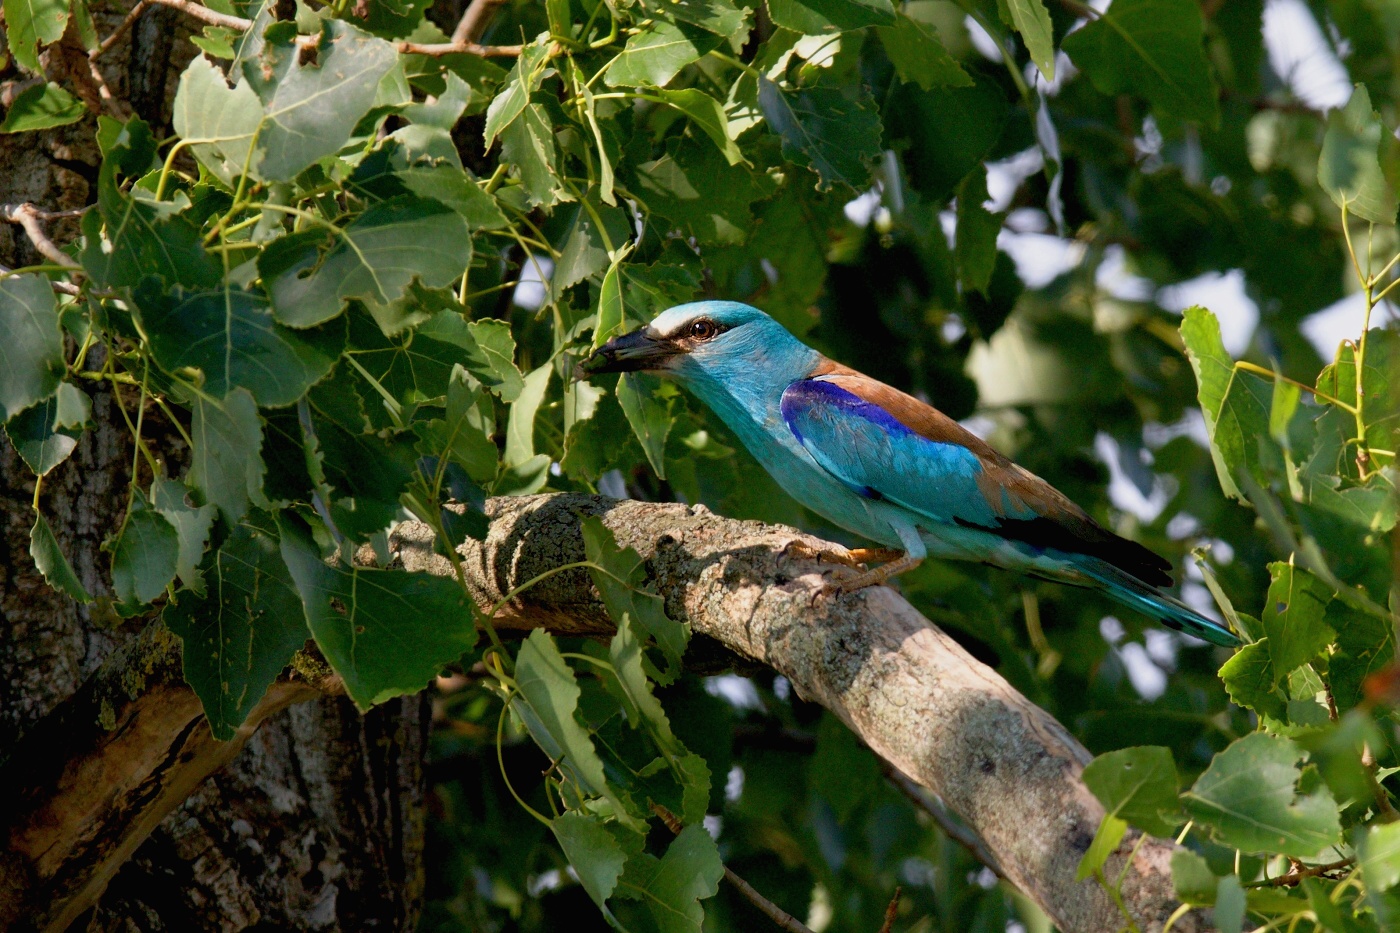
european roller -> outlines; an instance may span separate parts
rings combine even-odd
[[[709,300],[672,307],[644,328],[613,338],[580,365],[581,375],[644,370],[673,378],[711,408],[790,495],[837,525],[887,547],[886,562],[840,584],[847,591],[881,583],[920,564],[927,557],[973,561],[1069,584],[1094,588],[1167,626],[1224,647],[1240,644],[1234,634],[1158,589],[1172,584],[1169,562],[1143,546],[1107,531],[1053,486],[1008,459],[948,416],[907,394],[835,362],[802,343],[768,315],[743,303]]]

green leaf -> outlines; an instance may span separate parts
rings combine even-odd
[[[1211,453],[1222,489],[1231,498],[1244,499],[1235,477],[1237,472],[1258,459],[1251,449],[1257,449],[1258,439],[1267,436],[1267,408],[1250,404],[1253,396],[1236,386],[1246,375],[1235,371],[1233,361],[1224,348],[1218,320],[1210,311],[1198,305],[1185,310],[1180,331],[1198,383],[1198,395],[1211,443]]]
[[[630,239],[629,220],[623,210],[601,204],[595,191],[590,193],[585,201],[561,213],[566,222],[559,240],[559,253],[549,285],[551,294],[557,301],[564,290],[608,268],[614,258]]]
[[[1250,853],[1279,853],[1300,857],[1313,856],[1326,847],[1341,842],[1338,807],[1324,785],[1307,794],[1298,793],[1300,748],[1288,739],[1257,732],[1235,742],[1214,757],[1211,764],[1182,799],[1189,816],[1210,829],[1212,836],[1220,843]]]
[[[720,36],[688,24],[657,20],[644,29],[630,36],[625,45],[605,74],[604,82],[611,87],[666,86],[684,67],[698,61],[709,52],[718,48],[723,41]]]
[[[519,398],[525,387],[524,377],[514,363],[515,345],[510,326],[507,322],[489,319],[464,323],[461,315],[450,312],[440,312],[416,332],[453,345],[463,351],[459,356],[461,364],[486,387],[500,396],[503,401],[511,404]]]
[[[1054,82],[1054,62],[1053,29],[1049,14],[1042,0],[1004,0],[1003,18],[1020,33],[1032,60],[1048,82]]]
[[[1269,432],[1271,437],[1282,446],[1287,447],[1290,443],[1288,429],[1297,410],[1302,391],[1299,386],[1276,377],[1273,382],[1273,393],[1269,419]]]
[[[498,472],[499,451],[490,436],[494,431],[494,419],[487,421],[492,409],[487,402],[485,418],[482,411],[483,391],[479,383],[472,379],[462,367],[456,366],[448,383],[444,418],[430,421],[419,430],[425,444],[419,446],[420,452],[436,456],[444,456],[461,466],[474,481],[484,484],[494,479]]]
[[[1179,798],[1179,781],[1170,749],[1158,747],[1134,747],[1111,752],[1098,756],[1085,767],[1082,777],[1086,785],[1110,813],[1155,836],[1171,837],[1182,821]]]
[[[1236,875],[1227,875],[1219,879],[1215,901],[1214,920],[1220,933],[1241,933],[1247,907],[1245,890]]]
[[[157,147],[148,125],[134,117],[125,124],[115,128],[117,132],[106,147],[98,175],[98,211],[86,213],[82,222],[85,242],[81,260],[85,271],[99,284],[109,287],[136,287],[145,276],[159,276],[168,285],[179,284],[193,289],[217,286],[222,277],[203,248],[202,235],[186,213],[190,207],[189,195],[182,191],[166,201],[157,201],[152,190],[139,184],[124,192],[121,178],[145,175],[153,166]]]
[[[912,183],[927,203],[940,202],[954,193],[965,176],[988,158],[1002,136],[1010,113],[1005,90],[984,74],[975,72],[969,85],[938,87],[926,91],[909,84],[892,85],[889,102],[882,109],[889,141],[906,150],[903,159]]]
[[[47,279],[35,274],[10,275],[0,280],[0,333],[5,337],[0,343],[0,423],[56,393],[65,369],[62,339],[53,291]]]
[[[548,60],[550,43],[537,41],[524,48],[517,58],[504,87],[493,99],[488,109],[484,131],[484,141],[488,149],[499,134],[525,112],[532,96],[539,87],[545,64]]]
[[[536,417],[545,396],[553,370],[552,363],[546,363],[536,369],[525,377],[522,391],[510,408],[507,425],[504,453],[504,463],[508,466],[516,466],[524,463],[535,456],[534,441],[534,430]]]
[[[773,23],[801,34],[817,35],[861,28],[868,26],[887,26],[895,22],[895,11],[889,0],[767,0]]]
[[[1271,582],[1266,603],[1261,618],[1269,649],[1275,683],[1279,683],[1293,670],[1316,657],[1336,638],[1336,632],[1323,622],[1324,612],[1332,597],[1332,589],[1307,571],[1282,562],[1270,563]]]
[[[697,140],[683,139],[668,154],[637,166],[636,191],[650,210],[684,228],[703,244],[739,244],[748,238],[754,223],[750,204],[772,193],[767,175],[758,175],[741,166],[729,165],[718,150]],[[658,311],[670,304],[654,304]]]
[[[54,395],[14,417],[5,426],[5,431],[16,451],[35,474],[42,477],[67,458],[75,448],[82,432],[80,428],[88,422],[91,408],[91,400],[82,390],[64,381],[58,387]]]
[[[623,795],[606,780],[603,766],[588,731],[578,722],[577,713],[580,691],[572,671],[559,653],[552,637],[537,628],[522,644],[516,659],[514,675],[517,688],[510,706],[526,725],[535,741],[571,780],[581,794],[602,796],[613,805],[615,816],[629,827],[638,828],[643,824],[630,814]]]
[[[577,874],[580,883],[598,907],[612,920],[612,915],[605,902],[611,896],[622,873],[627,857],[621,846],[610,831],[597,816],[571,810],[554,819],[549,825],[565,855]]]
[[[202,56],[196,56],[181,75],[173,107],[173,124],[176,132],[202,165],[228,186],[253,167],[253,146],[263,120],[263,106],[249,81],[240,82],[230,89],[222,70]]]
[[[204,582],[199,568],[211,527],[217,514],[217,506],[210,504],[196,507],[187,501],[187,489],[183,484],[158,475],[153,482],[151,492],[151,504],[176,529],[179,543],[176,572],[182,583],[200,596],[204,596]]]
[[[1398,203],[1396,194],[1383,173],[1378,157],[1380,142],[1385,131],[1380,116],[1372,108],[1368,90],[1364,84],[1357,84],[1345,108],[1332,110],[1328,115],[1327,127],[1318,163],[1318,182],[1339,207],[1345,206],[1348,212],[1369,221],[1385,224],[1395,224]]]
[[[715,842],[701,825],[689,825],[673,840],[660,860],[645,853],[628,860],[626,869],[616,888],[615,897],[639,900],[646,914],[661,933],[700,933],[705,914],[699,902],[715,895],[724,870]]]
[[[1337,647],[1328,660],[1327,679],[1339,708],[1345,710],[1361,702],[1363,695],[1362,686],[1366,677],[1388,665],[1395,656],[1395,629],[1388,619],[1349,607],[1339,599],[1334,599],[1327,607],[1325,621],[1337,634]]]
[[[503,161],[517,169],[523,187],[531,203],[536,206],[547,207],[572,197],[563,190],[558,174],[558,153],[552,122],[543,104],[531,102],[518,118],[505,127],[501,134]]]
[[[664,480],[666,476],[665,451],[666,440],[674,421],[669,406],[657,397],[657,382],[655,377],[636,373],[624,373],[619,380],[617,388],[617,399],[658,478]]]
[[[826,190],[838,183],[859,189],[868,184],[870,178],[869,163],[882,152],[882,130],[877,108],[867,91],[816,87],[786,93],[766,77],[759,81],[759,103],[770,128],[782,138],[784,156],[810,168],[818,177],[818,190]]]
[[[444,287],[462,275],[471,257],[470,231],[460,214],[440,202],[404,195],[372,205],[344,229],[332,234],[315,230],[282,237],[267,246],[258,257],[258,268],[271,299],[274,314],[281,323],[297,328],[313,327],[339,315],[350,298],[386,305],[401,299],[414,279],[430,289]]]
[[[1132,94],[1143,96],[1164,113],[1216,127],[1220,121],[1217,94],[1203,46],[1203,26],[1199,5],[1192,0],[1117,0],[1107,11],[1064,39],[1063,49],[1105,95]]]
[[[359,542],[389,526],[399,512],[401,494],[412,479],[415,454],[409,446],[409,435],[396,435],[387,440],[376,435],[352,432],[331,421],[313,418],[325,481],[335,491],[329,510],[332,519],[343,534]]]
[[[419,691],[448,664],[460,660],[476,643],[473,604],[454,580],[427,574],[327,564],[307,531],[280,516],[281,550],[302,603],[308,627],[327,660],[345,682],[348,694],[362,710],[400,695]]]
[[[1105,814],[1088,848],[1080,860],[1076,870],[1075,881],[1083,881],[1102,871],[1107,860],[1117,848],[1126,832],[1129,824],[1111,814]]]
[[[1174,892],[1180,901],[1197,906],[1208,906],[1214,904],[1218,889],[1217,879],[1204,858],[1195,852],[1179,847],[1172,853],[1171,864]]]
[[[681,669],[681,663],[691,632],[689,624],[676,622],[666,617],[662,598],[641,589],[646,577],[644,562],[634,549],[619,548],[611,532],[596,517],[588,517],[581,524],[587,560],[604,568],[604,572],[590,568],[590,572],[611,618],[618,621],[625,615],[642,628],[656,643],[666,661],[666,670],[658,671],[644,658],[647,674],[664,686],[674,682]]]
[[[659,90],[654,93],[688,116],[716,145],[730,165],[749,164],[735,141],[729,134],[729,121],[721,103],[704,92],[693,89]]]
[[[336,322],[314,330],[295,331],[276,322],[268,299],[261,294],[232,288],[193,292],[177,287],[166,289],[153,277],[147,277],[134,293],[135,308],[157,362],[168,372],[177,374],[188,366],[203,373],[203,390],[221,399],[237,388],[247,389],[261,406],[291,405],[331,370],[345,345],[345,324]]]
[[[959,279],[964,292],[974,291],[986,296],[996,261],[998,235],[1001,231],[1004,215],[991,213],[985,209],[984,204],[988,198],[985,169],[977,169],[970,173],[957,190],[957,217],[955,250]]]
[[[439,202],[454,209],[473,231],[505,228],[508,223],[495,198],[458,166],[438,163],[409,164],[399,140],[391,138],[358,166],[349,184],[359,191],[381,200],[410,195]]]
[[[42,513],[36,511],[34,524],[31,530],[29,552],[36,566],[50,586],[81,603],[89,603],[92,599],[64,554],[49,523]]]
[[[11,104],[0,126],[0,133],[13,133],[33,131],[66,125],[76,122],[86,115],[87,111],[83,104],[59,85],[49,82],[32,86],[19,94]]]
[[[220,549],[213,553],[205,569],[212,584],[204,597],[186,592],[164,609],[163,622],[183,640],[184,677],[199,696],[215,739],[229,740],[309,636],[299,595],[279,549],[279,537],[271,516],[261,513],[238,523]]]
[[[1241,706],[1253,709],[1261,715],[1280,722],[1286,719],[1286,699],[1276,687],[1280,678],[1275,677],[1268,640],[1264,639],[1241,647],[1220,669],[1219,674],[1232,701]]]
[[[729,0],[638,0],[638,6],[654,19],[695,25],[734,41],[748,32],[750,12],[737,6]]]
[[[38,58],[38,46],[57,42],[64,34],[69,19],[70,7],[69,0],[5,0],[3,7],[5,30],[9,51],[17,62],[30,72],[42,75],[44,70]]]
[[[596,324],[591,345],[595,350],[616,334],[622,332],[625,318],[624,304],[619,270],[620,260],[612,263],[604,277],[599,292],[599,300]]]
[[[380,79],[393,67],[398,54],[393,45],[335,19],[322,20],[315,63],[308,62],[296,46],[265,50],[264,55],[275,54],[290,58],[270,94],[261,90],[265,113],[256,138],[256,176],[269,181],[289,181],[314,162],[338,151],[373,104]],[[249,62],[244,65],[245,80],[255,84],[264,63]]]
[[[237,522],[245,513],[250,501],[262,507],[271,507],[263,492],[264,464],[261,453],[263,439],[261,423],[253,397],[245,389],[234,389],[222,403],[197,396],[191,401],[193,449],[189,480],[202,496],[204,503],[215,505],[228,523]]]
[[[111,570],[113,590],[121,603],[133,608],[150,602],[164,593],[166,586],[175,578],[179,547],[178,533],[169,521],[138,498],[111,547]]]
[[[1391,328],[1373,328],[1366,333],[1367,348],[1362,382],[1364,395],[1363,416],[1367,443],[1382,449],[1393,449],[1400,427],[1400,375],[1400,333]],[[1336,359],[1319,373],[1316,383],[1317,390],[1352,406],[1356,405],[1357,386],[1354,345],[1349,341],[1338,348]],[[1347,424],[1354,424],[1353,416],[1347,412]],[[1360,524],[1371,524],[1369,518]]]
[[[1388,890],[1400,882],[1400,823],[1371,825],[1360,831],[1358,850],[1358,863],[1367,888],[1376,892]]]
[[[971,77],[948,52],[931,27],[900,12],[895,26],[879,27],[876,31],[901,81],[915,84],[927,91],[937,86],[965,87],[973,84]]]

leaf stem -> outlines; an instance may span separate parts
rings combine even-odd
[[[1240,369],[1268,378],[1281,381],[1295,386],[1350,413],[1356,413],[1355,407],[1327,393],[1320,391],[1313,387],[1256,364],[1241,360],[1234,363],[1235,368]]]
[[[503,739],[505,719],[515,692],[512,690],[507,693],[503,700],[502,710],[498,719],[498,724],[496,740],[496,749],[498,764],[503,781],[511,795],[522,808],[547,827],[551,825],[551,821],[525,802],[513,786],[506,771],[503,754]]]

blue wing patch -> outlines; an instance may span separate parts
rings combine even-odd
[[[781,400],[782,417],[798,441],[821,467],[863,497],[886,499],[938,522],[996,528],[1003,518],[1034,518],[1036,513],[1012,514],[994,509],[977,483],[985,467],[976,454],[959,444],[935,442],[911,430],[879,406],[820,378],[795,382],[786,389]]]

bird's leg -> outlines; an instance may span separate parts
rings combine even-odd
[[[835,589],[842,594],[850,593],[870,586],[881,585],[896,576],[919,566],[925,558],[904,553],[897,558],[865,572],[853,578],[840,581],[835,585]]]
[[[861,564],[866,564],[873,561],[886,562],[894,561],[903,557],[905,552],[891,548],[855,548],[848,552],[853,559]]]
[[[803,541],[794,540],[784,548],[783,554],[787,557],[840,564],[864,572],[864,561],[868,560],[872,552],[866,549],[838,550],[813,546]]]
[[[928,552],[918,529],[912,524],[891,521],[891,528],[899,537],[905,550],[879,549],[891,559],[881,565],[849,579],[838,582],[833,588],[840,594],[847,594],[870,586],[883,584],[898,575],[921,565]]]

